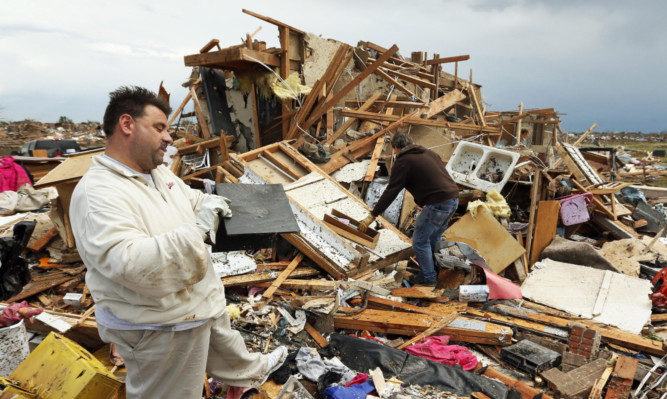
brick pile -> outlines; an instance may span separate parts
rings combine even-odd
[[[569,343],[568,342],[569,349],[572,353],[582,355],[588,360],[595,359],[599,351],[601,336],[599,332],[592,329],[588,329],[580,325],[576,325],[571,328]]]

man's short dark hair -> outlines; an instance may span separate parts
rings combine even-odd
[[[391,142],[393,147],[396,148],[402,149],[407,146],[414,143],[410,135],[406,133],[396,133],[392,138]]]
[[[158,108],[168,116],[171,112],[171,107],[163,100],[157,96],[154,92],[139,86],[122,86],[109,94],[110,100],[105,112],[103,120],[103,129],[107,137],[112,135],[121,115],[128,114],[136,119],[144,115],[144,110],[147,105],[152,105]]]

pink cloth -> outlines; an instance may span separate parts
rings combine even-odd
[[[16,164],[14,158],[10,157],[0,157],[0,192],[9,191],[17,191],[19,187],[25,184],[31,184],[30,180],[27,173],[20,165]]]
[[[26,319],[32,322],[34,316],[41,314],[44,310],[41,308],[33,308],[25,301],[20,302],[16,302],[12,303],[6,307],[4,309],[0,315],[0,326],[9,326],[18,323],[22,319]]]
[[[521,288],[517,285],[487,269],[482,267],[486,277],[486,282],[489,287],[489,294],[488,299],[521,299],[522,295]]]
[[[411,354],[429,359],[443,364],[452,365],[458,364],[462,366],[463,370],[469,371],[475,368],[478,362],[475,356],[465,347],[457,345],[448,345],[450,336],[429,336],[405,348],[405,351]]]

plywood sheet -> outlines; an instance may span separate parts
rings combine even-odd
[[[444,236],[448,241],[456,241],[465,243],[477,250],[491,268],[493,272],[498,273],[511,264],[523,254],[525,250],[514,238],[496,219],[491,212],[485,208],[480,207],[475,218],[468,212],[458,221],[451,226],[445,231]]]
[[[41,188],[59,183],[64,181],[78,179],[82,177],[88,170],[91,164],[91,158],[94,156],[99,155],[105,150],[101,149],[101,150],[81,154],[70,157],[65,161],[53,169],[35,184],[35,188]]]
[[[651,285],[650,281],[612,272],[546,259],[535,264],[532,271],[525,280],[522,289],[524,298],[604,324],[614,326],[626,331],[639,334],[645,324],[649,322],[651,314],[651,302],[648,296],[651,292]]]

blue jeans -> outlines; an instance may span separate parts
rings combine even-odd
[[[433,255],[436,247],[448,225],[449,221],[456,210],[458,205],[458,199],[451,199],[441,203],[424,206],[419,216],[417,217],[415,229],[412,238],[414,251],[421,270],[421,276],[424,282],[432,283],[437,281],[437,275],[434,268],[434,259]]]

